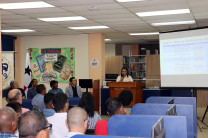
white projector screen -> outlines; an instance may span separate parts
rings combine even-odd
[[[160,61],[161,81],[161,87],[186,87],[190,88],[191,87],[193,88],[208,87],[208,28],[204,28],[206,29],[201,29],[182,31],[162,33],[161,32],[159,36],[160,40]]]

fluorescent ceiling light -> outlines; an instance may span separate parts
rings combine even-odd
[[[76,30],[89,29],[101,29],[110,28],[106,26],[85,26],[83,27],[68,27],[68,28]]]
[[[160,33],[158,32],[153,32],[149,33],[129,33],[129,35],[158,35]]]
[[[165,15],[180,14],[190,13],[190,10],[188,9],[179,9],[177,10],[170,10],[160,11],[146,12],[142,12],[136,13],[137,15],[141,17],[148,16],[154,16]]]
[[[187,24],[192,24],[196,23],[195,20],[191,20],[187,21],[182,21],[172,22],[168,22],[156,23],[152,23],[152,26],[161,26],[170,25],[174,25]]]
[[[10,3],[0,4],[0,8],[3,9],[22,9],[37,8],[41,8],[50,7],[54,7],[54,6],[47,3],[40,1],[36,1],[38,2],[26,2],[14,3]]]
[[[79,16],[76,16],[72,17],[60,17],[46,18],[37,18],[40,20],[48,22],[57,21],[68,21],[81,20],[88,20],[86,18]]]
[[[34,30],[26,29],[13,29],[9,30],[1,30],[1,32],[9,33],[20,32],[34,32]]]
[[[145,0],[116,0],[119,2],[134,2],[143,1]]]
[[[105,41],[113,41],[110,39],[105,39]]]

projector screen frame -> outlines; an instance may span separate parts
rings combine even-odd
[[[181,29],[176,30],[166,31],[159,32],[159,34],[170,33],[178,32],[187,31],[195,30],[204,29],[208,29],[208,26],[204,26],[202,27],[197,27],[193,28]],[[207,87],[179,87],[175,86],[177,87],[159,87],[159,89],[194,89],[192,90],[201,89],[208,89],[208,85]],[[160,69],[160,79],[161,77],[161,67]],[[159,52],[160,50],[160,43],[159,45]]]

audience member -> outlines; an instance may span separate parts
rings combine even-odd
[[[20,117],[18,122],[19,138],[49,138],[49,130],[53,129],[51,124],[48,124],[48,122],[45,116],[41,112],[33,110],[34,111],[30,111],[24,114]]]
[[[48,121],[53,125],[53,129],[51,135],[50,133],[50,138],[60,138],[58,137],[62,138],[66,136],[68,131],[67,127],[65,123],[65,121],[67,117],[67,112],[69,107],[68,98],[66,94],[62,93],[57,93],[53,98],[53,105],[56,112],[53,116],[48,117]]]
[[[53,105],[52,101],[55,94],[51,93],[47,93],[44,97],[45,109],[43,111],[44,115],[47,117],[53,116],[55,114],[55,110],[53,109]]]
[[[58,87],[58,81],[52,80],[50,83],[50,87],[53,88],[49,90],[48,93],[52,93],[56,94],[59,93],[63,93],[63,90],[59,88]]]
[[[45,107],[44,100],[44,96],[46,93],[46,88],[44,84],[39,84],[36,89],[37,90],[37,94],[32,100],[32,104],[35,108],[36,106],[40,111],[44,111],[43,110]]]
[[[127,115],[129,115],[131,111],[131,107],[133,99],[133,95],[131,91],[129,90],[123,90],[119,95],[119,100],[123,105],[124,108]]]
[[[107,111],[108,115],[110,115],[111,116],[120,114],[121,115],[125,114],[125,113],[124,109],[122,105],[118,100],[117,98],[109,98],[106,102]],[[107,135],[107,125],[108,121],[106,120],[99,120],[96,125],[95,128],[95,135]]]
[[[3,138],[16,138],[18,137],[14,135],[14,134],[17,129],[18,118],[17,115],[13,109],[9,107],[3,107],[5,108],[0,108],[0,137]]]
[[[68,112],[67,115],[67,119],[66,121],[69,131],[66,137],[66,138],[70,138],[75,135],[82,135],[86,132],[87,128],[88,120],[87,121],[88,116],[86,111],[83,109],[79,107],[73,107],[75,108],[71,108]]]
[[[87,92],[83,93],[82,97],[79,103],[79,107],[84,108],[88,115],[88,130],[96,129],[95,128],[95,126],[98,120],[102,120],[100,116],[97,112],[94,112],[94,99],[91,93]]]
[[[9,91],[8,96],[8,100],[7,98],[8,103],[13,102],[17,102],[21,104],[22,106],[22,95],[19,89],[13,89]],[[26,108],[22,108],[22,113],[24,113],[30,110]]]
[[[68,97],[77,97],[81,98],[82,96],[81,87],[79,86],[77,86],[77,79],[74,77],[72,77],[69,79],[70,83],[69,81],[69,86],[67,87],[65,92]]]
[[[16,112],[16,113],[18,117],[22,114],[22,108],[20,103],[16,102],[11,102],[9,103],[5,106],[10,107]]]
[[[37,90],[36,90],[38,83],[36,79],[32,79],[31,84],[32,82],[32,87],[28,89],[27,95],[27,99],[33,99],[36,94],[37,94]]]
[[[13,89],[19,89],[22,94],[22,99],[25,99],[26,97],[24,90],[21,88],[19,88],[19,85],[17,81],[16,80],[12,80],[10,83],[10,87],[6,93],[6,100],[8,97],[9,90],[10,91]]]

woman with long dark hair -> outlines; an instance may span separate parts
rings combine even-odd
[[[79,107],[80,107],[86,110],[86,111],[88,115],[88,129],[92,130],[95,129],[95,126],[98,120],[102,120],[100,116],[97,112],[94,112],[94,99],[91,93],[87,92],[84,92],[81,99],[79,103]]]
[[[121,75],[117,77],[116,83],[117,82],[133,82],[133,80],[131,76],[129,75],[128,68],[124,67],[121,69]]]

